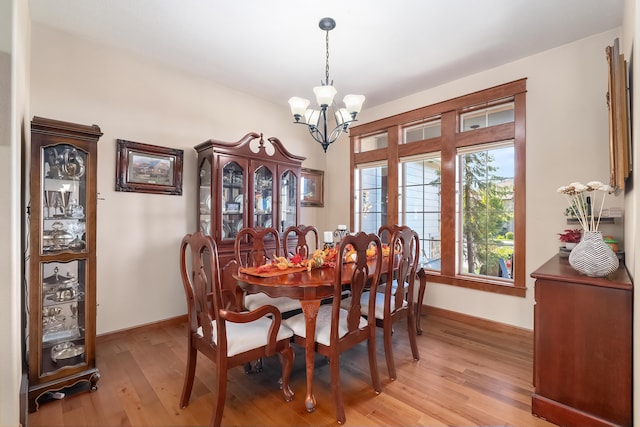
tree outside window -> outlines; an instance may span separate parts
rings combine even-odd
[[[461,224],[462,235],[460,273],[508,278],[512,278],[513,232],[513,161],[503,160],[513,158],[513,147],[509,147],[472,152],[459,155],[460,199],[461,212],[458,217]],[[498,163],[497,157],[503,158],[502,162]]]

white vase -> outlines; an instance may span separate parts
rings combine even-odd
[[[584,231],[582,235],[582,239],[571,252],[569,256],[569,264],[576,270],[581,273],[591,277],[603,277],[608,275],[617,269],[619,265],[618,257],[604,241],[601,232],[593,231]]]
[[[574,242],[565,242],[565,243],[564,247],[569,250],[572,250],[578,244]]]

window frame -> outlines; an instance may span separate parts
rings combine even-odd
[[[365,213],[362,205],[365,201],[364,194],[361,198],[359,194],[354,194],[354,208],[352,216],[353,220],[351,229],[354,229],[353,224],[354,224],[362,231],[363,218],[367,212]],[[386,161],[379,162],[360,164],[355,168],[355,181],[359,191],[362,190],[363,186],[361,182],[362,170],[369,170],[387,168],[387,174],[388,172],[388,165]],[[379,205],[380,211],[372,211],[373,214],[379,213],[381,218],[388,217],[388,201],[385,200],[386,203]],[[388,175],[386,180],[382,179],[383,183],[380,184],[381,194],[382,190],[386,188],[388,184]],[[377,232],[382,223],[376,226],[373,232]],[[386,206],[387,211],[383,210]],[[355,191],[355,185],[352,190]],[[387,196],[388,194],[388,187],[387,189]]]
[[[399,158],[399,174],[398,197],[399,202],[398,217],[398,222],[402,224],[408,224],[407,216],[411,214],[406,207],[407,201],[407,188],[410,187],[407,183],[405,166],[409,163],[432,161],[437,162],[440,167],[438,170],[441,171],[441,157],[439,152],[430,152],[415,156]],[[428,238],[421,234],[420,236],[421,259],[428,263],[433,262],[429,256],[432,250],[427,251],[426,246],[428,241],[430,246],[434,240]],[[438,230],[438,251],[439,257],[437,260],[439,265],[441,257],[441,230],[442,212],[440,204],[440,199],[438,196],[438,217],[437,221],[439,225]],[[419,186],[424,193],[426,185],[423,181]],[[422,200],[422,213],[426,213],[425,208],[424,199]],[[422,216],[423,221],[421,229],[424,230],[426,228],[424,221],[426,218]],[[437,194],[440,194],[440,185],[438,184]],[[440,268],[435,268],[436,271],[440,271]]]
[[[354,171],[359,165],[386,160],[388,168],[388,220],[390,224],[398,223],[398,192],[400,159],[433,152],[440,152],[442,164],[442,216],[441,243],[442,261],[440,271],[426,270],[428,281],[497,293],[525,297],[526,293],[526,186],[525,154],[526,136],[526,78],[518,80],[357,126],[350,129],[351,211],[351,228],[354,228]],[[464,147],[477,146],[505,140],[513,140],[514,148],[514,204],[514,231],[515,237],[513,266],[513,281],[493,280],[487,276],[467,276],[457,273],[456,261],[456,222],[455,209],[456,187],[455,177],[457,150]],[[460,130],[460,116],[472,110],[490,107],[507,102],[514,102],[514,121],[464,132]],[[428,118],[432,118],[440,116],[442,136],[403,144],[404,129]],[[360,153],[356,151],[360,139],[380,132],[386,132],[388,136],[388,147]]]

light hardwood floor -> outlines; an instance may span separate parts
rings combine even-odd
[[[376,395],[371,387],[365,343],[345,353],[341,358],[341,374],[348,426],[554,426],[531,415],[532,371],[532,333],[480,323],[467,323],[431,312],[422,319],[424,332],[418,339],[421,359],[413,362],[404,324],[397,324],[394,336],[394,348],[398,379],[390,382],[386,368],[380,329],[377,336],[378,364],[383,386],[382,394]],[[160,326],[146,327],[98,338],[97,365],[101,374],[98,391],[73,394],[62,400],[43,403],[38,411],[28,415],[28,427],[81,426],[207,426],[212,412],[214,374],[213,363],[199,356],[194,387],[189,406],[183,410],[178,406],[186,360],[186,323],[168,322]],[[246,375],[241,367],[231,369],[223,425],[252,426],[336,426],[329,379],[329,367],[323,358],[317,357],[314,385],[318,406],[315,412],[307,413],[304,408],[305,377],[303,349],[297,348],[291,386],[296,394],[292,402],[286,403],[278,386],[280,367],[277,357],[266,359],[263,373]]]

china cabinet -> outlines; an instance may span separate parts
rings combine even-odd
[[[623,263],[615,272],[604,278],[595,278],[581,275],[570,266],[567,260],[557,255],[531,274],[535,279],[534,334],[534,393],[532,399],[532,413],[553,423],[564,426],[632,426],[632,359],[633,285]]]
[[[96,389],[100,376],[95,364],[96,270],[96,188],[97,142],[102,133],[97,125],[88,126],[38,117],[34,117],[31,123],[31,153],[29,221],[28,318],[28,347],[29,411],[36,411],[41,402],[52,397],[62,398],[66,389],[85,382],[92,391]]]
[[[217,243],[221,267],[233,258],[235,237],[239,230],[245,227],[273,227],[282,233],[288,226],[297,225],[300,207],[299,184],[302,161],[306,158],[290,154],[280,141],[274,137],[264,140],[262,134],[250,133],[237,142],[224,142],[211,139],[200,144],[195,147],[198,157],[198,224],[203,233],[212,235]]]

